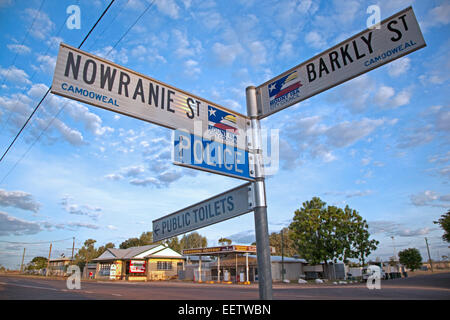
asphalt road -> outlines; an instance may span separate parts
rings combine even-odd
[[[135,300],[258,300],[258,288],[256,284],[248,285],[204,284],[180,282],[150,282],[142,283],[82,281],[80,289],[69,290],[66,286],[66,281],[62,280],[35,278],[19,276],[0,275],[0,300],[114,300],[118,299]],[[370,290],[363,284],[334,285],[330,284],[307,285],[293,284],[273,284],[274,299],[281,300],[386,300],[396,299],[405,300],[415,299],[420,300],[450,300],[450,273],[442,273],[408,278],[381,281],[381,290]]]

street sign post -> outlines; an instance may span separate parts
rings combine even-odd
[[[200,136],[196,135],[180,130],[175,130],[173,136],[173,163],[182,166],[219,174],[242,179],[252,181],[254,180],[255,173],[249,160],[253,156],[246,150],[242,150],[236,147],[212,140],[204,139]]]
[[[153,240],[154,242],[166,239],[210,225],[247,213],[253,210],[254,206],[253,200],[253,189],[250,182],[237,187],[198,203],[153,221]]]
[[[201,124],[199,132],[207,138],[214,138],[226,144],[235,145],[239,148],[246,150],[245,137],[247,125],[247,117],[189,93],[126,68],[104,59],[65,44],[61,44],[57,59],[51,92],[62,96],[159,125],[172,129],[183,129],[195,134],[194,127],[197,122]]]
[[[412,8],[408,7],[380,23],[380,29],[367,29],[257,87],[250,86],[246,88],[247,116],[245,116],[101,58],[64,44],[60,46],[51,92],[66,97],[176,130],[174,136],[173,160],[175,164],[252,181],[153,221],[153,242],[163,240],[253,211],[254,215],[260,300],[272,300],[272,280],[263,158],[260,120],[272,114],[410,53],[426,46],[423,37]],[[251,136],[247,139],[247,129],[251,129]],[[111,277],[115,271],[111,267]]]
[[[258,103],[258,119],[261,119],[290,106],[367,72],[408,54],[426,46],[424,39],[412,8],[410,7],[380,22],[380,29],[367,29],[314,57],[289,70],[257,87]]]

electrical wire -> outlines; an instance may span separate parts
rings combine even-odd
[[[8,118],[4,122],[0,130],[0,133],[1,135],[6,126],[9,122],[13,114],[13,109],[9,110]],[[55,37],[58,37],[63,29],[69,17],[67,17],[63,22],[59,28],[57,33]],[[43,56],[46,56],[52,46],[52,44],[53,43],[49,42],[46,50]],[[31,82],[39,69],[37,69],[39,68],[35,69],[33,73],[29,79]],[[40,67],[45,63],[42,63],[38,66]],[[77,5],[78,5],[80,0],[77,0]],[[21,102],[21,100],[19,97],[19,102]]]
[[[30,32],[30,31],[33,27],[36,20],[40,13],[42,8],[45,1],[46,0],[43,0],[41,3],[39,8],[38,11],[34,17],[32,23],[28,29],[20,45],[23,46]],[[13,66],[14,65],[19,53],[20,52],[16,52],[16,54],[13,59],[13,61],[10,66],[9,66],[5,76],[4,77],[2,84],[0,87],[1,88],[2,88],[8,76],[11,66]]]
[[[73,240],[73,237],[70,238],[58,240],[45,241],[33,242],[14,242],[10,241],[0,240],[0,242],[14,244],[24,244],[28,245],[39,244],[44,244],[57,242],[61,242],[71,240]]]
[[[23,159],[42,136],[54,121],[64,109],[68,103],[67,101],[55,115],[49,123],[41,132],[41,133],[30,146],[21,157],[16,162],[13,166],[3,178],[0,182],[1,185],[5,180],[20,162]],[[120,43],[129,32],[137,23],[148,10],[152,7],[156,0],[153,0],[146,8],[137,18],[130,26],[109,51],[106,55],[107,57],[111,51]],[[86,37],[82,43],[88,38]],[[50,91],[51,87],[47,90]],[[110,7],[109,5],[107,9]],[[4,155],[2,158],[3,159]]]
[[[0,163],[2,161],[15,142],[30,120],[44,100],[47,96],[51,89],[51,85],[43,97],[35,108],[17,134],[0,159]],[[110,3],[97,20],[88,33],[82,41],[78,47],[79,48],[82,46],[94,29],[109,9],[114,2],[116,0],[111,0],[111,2]]]
[[[106,55],[107,57],[111,51],[116,48],[116,47],[128,33],[136,24],[147,11],[152,7],[155,2],[155,0],[153,0],[146,8],[138,17],[133,23],[119,39],[113,46]]]

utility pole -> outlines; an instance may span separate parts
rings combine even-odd
[[[52,247],[52,243],[50,243],[50,246],[48,260],[47,265],[46,276],[50,275],[49,274],[49,270],[50,272],[49,268],[51,253]]]
[[[24,272],[23,271],[24,260],[25,254],[26,249],[24,248],[22,259],[20,270],[20,273]]]
[[[434,273],[433,269],[433,266],[430,254],[428,242],[426,236],[425,238],[427,249],[429,260],[430,265],[432,273],[433,271]]]
[[[272,300],[272,285],[271,262],[268,231],[267,206],[266,201],[265,187],[264,168],[260,122],[257,117],[258,113],[256,87],[250,86],[246,88],[247,114],[252,122],[247,124],[251,126],[251,146],[249,143],[249,150],[254,159],[248,161],[254,163],[255,177],[255,181],[251,184],[254,186],[255,198],[254,218],[255,224],[255,230],[257,250],[259,297],[262,300]]]
[[[72,251],[71,262],[73,265],[74,253],[75,237],[73,237],[73,244]]]
[[[393,241],[394,255],[394,261],[397,261],[396,247],[395,246],[394,236],[391,236],[391,237]]]
[[[282,263],[282,271],[281,269],[282,277],[282,281],[284,281],[285,272],[284,263],[284,239],[283,228],[281,231],[281,247]]]

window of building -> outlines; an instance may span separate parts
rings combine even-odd
[[[157,261],[157,270],[172,270],[172,262],[162,261]]]

